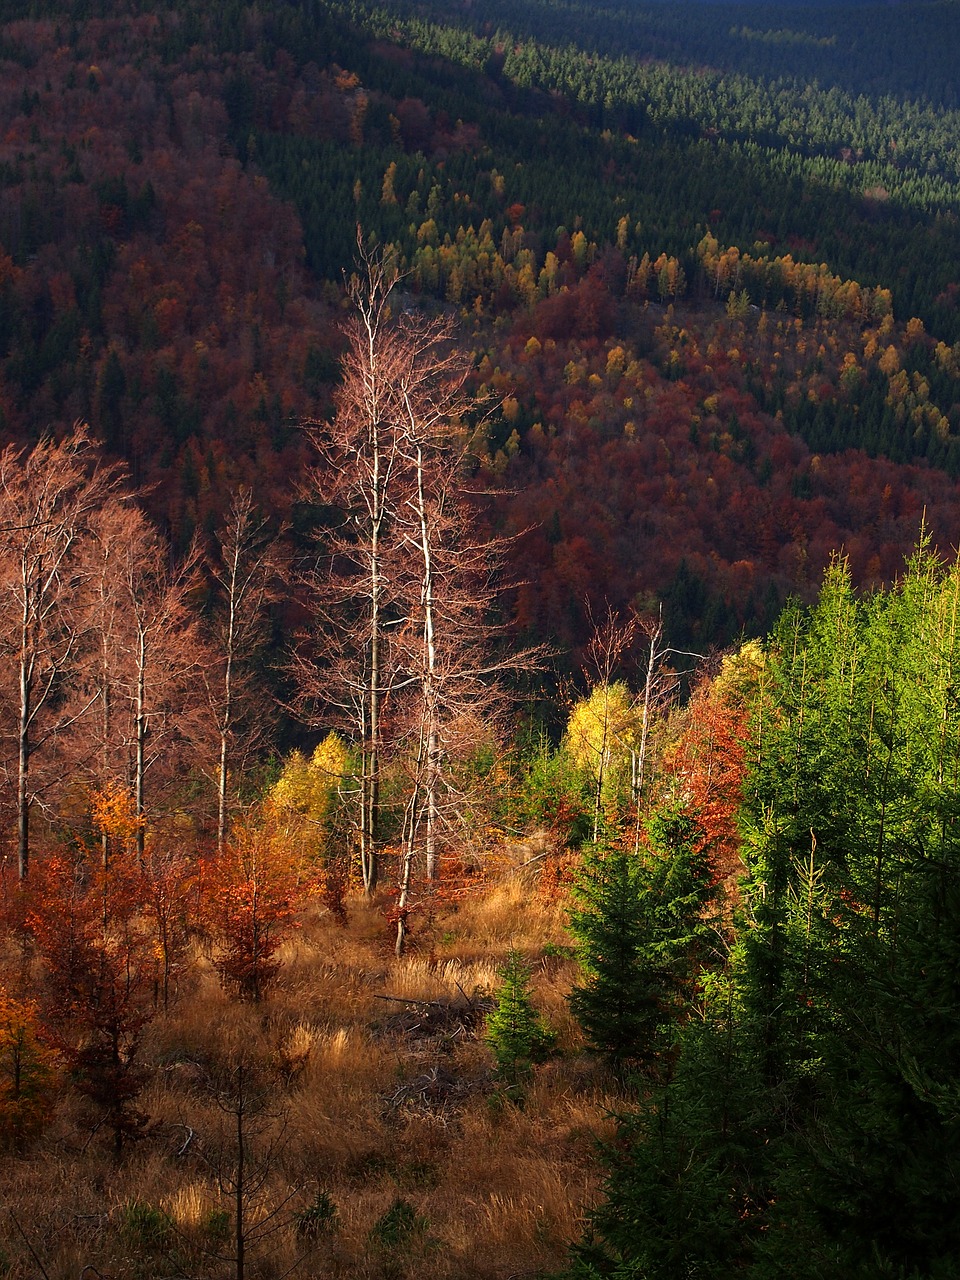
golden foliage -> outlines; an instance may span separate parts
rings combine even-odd
[[[137,813],[134,799],[127,787],[110,782],[91,794],[90,807],[92,824],[96,832],[124,845],[131,843],[144,824],[144,817]]]
[[[0,986],[0,1143],[18,1151],[43,1131],[50,1117],[55,1086],[54,1056],[42,1043],[38,1035],[38,1017],[35,1002],[14,999]]]
[[[627,759],[639,740],[639,720],[633,697],[625,683],[616,682],[609,684],[598,684],[585,699],[580,700],[572,709],[568,722],[565,745],[577,766],[595,778],[601,767],[607,772],[610,768]]]
[[[270,811],[278,838],[289,844],[295,841],[309,860],[322,854],[337,798],[350,778],[350,760],[346,744],[337,733],[331,732],[321,741],[309,759],[301,751],[293,751],[288,757],[279,778],[268,794],[265,807]]]

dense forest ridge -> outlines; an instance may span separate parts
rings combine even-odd
[[[929,472],[893,469],[844,451],[855,448],[902,463],[925,461],[956,475],[955,251],[952,213],[928,222],[921,211],[819,182],[782,183],[758,160],[747,174],[723,140],[648,123],[629,137],[574,96],[518,86],[495,65],[473,70],[365,32],[327,9],[286,6],[265,17],[226,7],[214,32],[194,9],[63,25],[23,21],[6,27],[5,134],[0,212],[5,259],[0,312],[4,422],[16,438],[29,439],[40,426],[86,418],[111,451],[127,458],[159,521],[182,551],[196,528],[212,532],[241,481],[299,534],[323,515],[296,504],[286,482],[307,460],[300,419],[325,413],[340,350],[333,291],[303,266],[336,282],[354,257],[356,219],[396,250],[412,290],[460,309],[464,344],[475,350],[479,386],[492,397],[474,445],[500,528],[540,529],[517,544],[518,577],[543,584],[543,602],[520,603],[518,619],[566,645],[585,641],[585,595],[594,612],[648,595],[664,596],[675,633],[703,645],[769,626],[787,592],[812,590],[832,548],[847,546],[858,581],[888,578],[916,537],[924,507],[940,546],[958,540],[951,487]],[[601,504],[569,485],[570,466],[607,467],[638,475],[635,491],[609,486]],[[830,227],[844,230],[836,261],[889,246],[889,265],[855,276],[810,252],[832,245]],[[762,553],[735,504],[760,514]],[[518,362],[517,339],[558,345]],[[777,210],[778,237],[761,241],[767,216]],[[850,495],[888,492],[881,506]],[[298,217],[271,192],[295,199]],[[853,175],[859,160],[834,162]]]
[[[585,113],[585,122],[637,134],[647,125],[693,129],[735,141],[750,141],[776,151],[787,149],[807,158],[819,157],[854,164],[854,181],[892,184],[892,198],[930,207],[955,202],[960,160],[956,142],[958,113],[942,105],[885,95],[855,95],[836,85],[826,89],[794,74],[765,80],[737,74],[710,59],[708,66],[687,67],[652,58],[642,43],[632,49],[628,22],[626,40],[621,15],[594,15],[589,27],[592,35],[602,20],[607,31],[616,28],[618,56],[597,53],[577,42],[559,48],[534,37],[522,38],[509,26],[498,26],[489,36],[439,22],[428,24],[414,17],[399,21],[396,9],[343,5],[342,12],[385,39],[484,73],[491,72],[521,89],[537,89],[563,97]],[[841,181],[841,164],[834,168],[814,167],[805,170],[832,181]],[[487,11],[477,28],[489,30],[494,16]]]
[[[893,234],[904,240],[904,215],[927,212],[950,219],[958,204],[950,176],[954,132],[942,108],[850,98],[837,90],[722,76],[722,83],[703,68],[591,56],[572,44],[558,49],[538,39],[517,42],[509,28],[480,35],[450,22],[399,21],[395,12],[353,10],[348,14],[384,38],[357,67],[369,103],[367,144],[378,141],[377,92],[381,87],[405,105],[395,126],[406,149],[427,152],[428,116],[416,115],[412,98],[480,130],[480,138],[513,164],[499,169],[510,179],[513,199],[537,208],[542,223],[527,230],[551,232],[558,223],[572,229],[577,218],[598,241],[612,240],[622,214],[660,238],[659,248],[678,254],[692,249],[669,219],[672,212],[717,223],[717,233],[749,249],[757,241],[804,240],[815,225],[823,256],[865,283],[897,283],[901,306],[931,319],[930,305],[947,312],[950,297],[939,299],[952,278],[946,265],[938,288],[929,277],[932,263],[919,261],[903,272],[904,260],[882,246]],[[477,198],[470,169],[486,169],[481,151],[472,163],[457,155],[455,199]],[[543,150],[564,157],[563,184],[537,156]],[[901,152],[898,134],[917,138],[929,129],[927,150]],[[404,62],[386,54],[397,42],[423,57]],[[437,204],[447,185],[445,159],[433,179]],[[834,210],[795,207],[822,198],[826,183]],[[600,175],[618,188],[613,200],[595,184]],[[861,235],[848,235],[850,217],[863,226]],[[468,136],[451,149],[471,148]],[[657,201],[648,183],[655,173]],[[304,183],[290,175],[293,192]],[[268,140],[266,162],[276,149]],[[592,157],[584,144],[590,134]]]

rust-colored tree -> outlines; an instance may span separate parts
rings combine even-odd
[[[153,991],[156,962],[151,938],[141,922],[139,907],[142,896],[141,876],[133,858],[115,858],[106,872],[101,867],[90,875],[84,864],[53,856],[42,864],[33,908],[27,921],[44,964],[42,1012],[53,1044],[64,1057],[74,1088],[94,1106],[96,1129],[105,1123],[112,1136],[114,1154],[118,1159],[126,1143],[142,1135],[149,1119],[136,1105],[149,1074],[140,1057],[143,1030],[154,1015]]]
[[[680,738],[665,764],[679,782],[685,811],[694,819],[701,833],[695,850],[707,855],[716,884],[735,876],[742,870],[737,814],[743,802],[742,786],[746,770],[745,749],[748,709],[734,675],[734,664],[728,661],[716,680],[705,679],[696,689],[683,713],[683,727]],[[759,650],[756,645],[747,645],[735,661],[743,668]]]
[[[153,998],[155,1007],[166,1009],[170,1006],[187,974],[188,947],[191,931],[190,908],[194,900],[197,873],[195,863],[175,843],[156,837],[147,843],[142,869],[142,909],[144,921],[151,932],[155,959]]]
[[[224,986],[244,1000],[259,1001],[280,973],[281,963],[278,952],[297,925],[296,914],[306,894],[306,884],[299,879],[284,846],[276,840],[274,826],[268,817],[258,825],[249,822],[233,831],[232,836],[215,856],[201,861],[201,916],[216,949],[214,963]]]
[[[19,1154],[42,1132],[52,1112],[56,1085],[55,1056],[42,1039],[37,1006],[33,1001],[16,999],[0,987],[0,1145]]]
[[[135,856],[137,864],[137,876],[134,882],[139,906],[139,924],[150,937],[154,959],[153,1004],[155,1008],[168,1008],[186,968],[186,954],[190,925],[188,914],[196,879],[195,862],[176,844],[157,832],[151,833],[143,855],[139,854],[139,840],[145,824],[129,788],[115,783],[91,794],[91,820],[94,834],[103,849],[112,849],[112,858],[101,860],[100,883],[106,890],[116,882],[116,857],[128,864]]]

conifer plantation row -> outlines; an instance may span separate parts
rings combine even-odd
[[[960,1272],[958,1194],[960,626],[960,177],[953,3],[770,8],[489,1],[481,10],[437,2],[0,0],[0,1277],[52,1280],[402,1280],[951,1279]]]
[[[959,574],[921,545],[896,588],[858,598],[842,560],[832,566],[814,609],[788,609],[767,643],[727,659],[711,690],[729,712],[747,711],[735,740],[740,772],[736,811],[743,871],[733,895],[714,901],[712,945],[687,952],[696,981],[676,999],[676,940],[691,948],[711,917],[698,900],[684,930],[677,927],[691,903],[683,879],[654,897],[665,917],[650,928],[648,896],[625,887],[641,870],[611,849],[599,880],[588,873],[587,906],[572,918],[589,957],[616,919],[616,937],[638,936],[632,966],[623,959],[613,974],[595,962],[591,984],[572,1003],[594,1044],[609,1036],[616,996],[637,1014],[649,1000],[674,1012],[659,1053],[651,1057],[649,1024],[634,1042],[638,1097],[608,1158],[607,1200],[592,1216],[592,1229],[575,1251],[574,1275],[947,1275],[957,1266],[955,1117],[957,992],[955,959],[957,756],[956,679]],[[702,825],[712,806],[691,812],[691,791],[681,772],[670,781],[671,800]],[[689,867],[689,855],[675,837],[673,867]],[[617,1041],[606,1052],[622,1058],[625,1047]]]

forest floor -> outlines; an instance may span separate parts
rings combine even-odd
[[[409,955],[394,957],[385,903],[349,898],[345,926],[317,908],[285,949],[281,975],[261,1004],[239,1003],[223,992],[208,958],[198,948],[175,1003],[148,1024],[140,1051],[148,1077],[138,1105],[150,1118],[143,1136],[115,1159],[104,1131],[67,1087],[43,1136],[26,1153],[0,1161],[1,1273],[13,1277],[236,1277],[318,1276],[498,1280],[555,1273],[582,1230],[585,1210],[599,1195],[597,1139],[611,1136],[619,1097],[613,1080],[586,1053],[565,999],[575,975],[563,896],[516,874],[478,896],[439,908],[417,931]],[[518,1106],[498,1085],[483,1025],[501,965],[513,949],[530,963],[532,1001],[558,1035],[558,1052],[535,1071]]]

